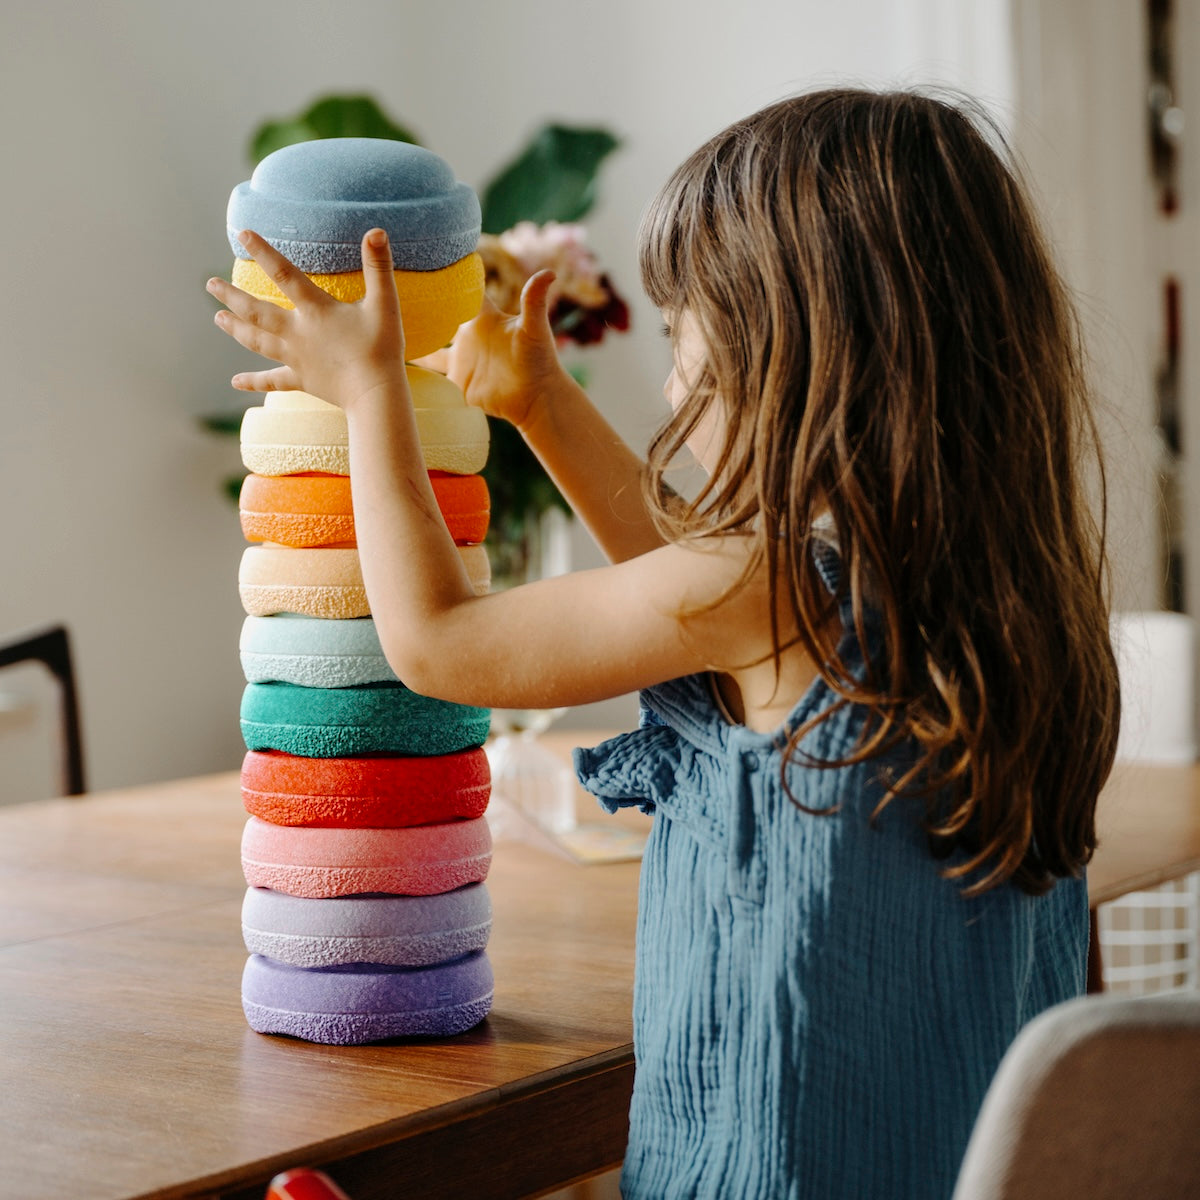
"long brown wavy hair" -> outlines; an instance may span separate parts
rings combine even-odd
[[[1114,760],[1120,691],[1109,635],[1103,524],[1103,473],[1077,318],[1002,137],[976,105],[913,93],[834,89],[776,103],[715,136],[681,165],[646,212],[640,239],[641,272],[648,295],[665,312],[691,314],[707,352],[686,399],[651,443],[647,480],[652,510],[665,536],[682,540],[723,531],[753,533],[756,570],[765,560],[778,612],[791,615],[800,640],[840,699],[869,710],[862,740],[838,765],[886,756],[893,763],[881,808],[898,795],[921,796],[933,852],[966,851],[944,871],[972,895],[1009,880],[1033,895],[1080,871],[1095,849],[1095,800]],[[666,484],[666,474],[710,404],[724,406],[726,434],[719,466],[695,498],[682,502]],[[880,633],[879,652],[857,672],[838,653],[840,626],[830,619],[848,598],[861,645],[871,622]],[[820,521],[832,525],[842,564],[839,593],[831,596],[813,567]],[[1082,484],[1088,461],[1097,467],[1100,519],[1094,517]],[[799,740],[832,709],[791,733],[787,757],[797,756]],[[780,623],[772,631],[778,661]]]

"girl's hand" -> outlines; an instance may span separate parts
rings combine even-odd
[[[362,251],[365,297],[357,303],[346,303],[329,296],[257,234],[246,230],[238,237],[257,263],[296,307],[290,310],[251,296],[222,279],[210,279],[206,289],[228,307],[214,316],[218,326],[245,347],[283,365],[269,370],[236,374],[231,382],[236,389],[252,391],[301,390],[348,409],[372,392],[404,380],[404,337],[387,234],[376,228],[363,236]]]
[[[560,363],[549,321],[547,295],[556,275],[545,269],[531,276],[522,290],[519,315],[504,314],[486,299],[479,315],[458,330],[449,352],[447,374],[464,392],[468,402],[521,428],[529,419],[537,400],[571,378]]]

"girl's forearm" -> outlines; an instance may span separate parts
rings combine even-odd
[[[519,431],[610,561],[619,563],[665,544],[653,524],[644,500],[641,485],[643,464],[593,404],[584,390],[565,372],[549,392],[537,397]]]
[[[457,606],[476,598],[472,584],[439,510],[421,453],[418,433],[406,382],[397,381],[393,387],[375,394],[347,412],[351,485],[356,535],[365,587],[384,653],[401,678],[420,675],[425,648],[423,633]]]

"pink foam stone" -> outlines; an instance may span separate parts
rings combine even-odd
[[[334,828],[273,825],[251,816],[245,826],[242,842],[242,865],[247,884],[303,897],[324,898],[370,893],[429,895],[445,892],[485,879],[490,866],[492,846],[489,827],[484,817],[419,826],[396,828]]]

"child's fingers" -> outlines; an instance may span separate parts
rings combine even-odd
[[[524,334],[535,337],[540,340],[551,336],[548,306],[549,291],[556,278],[555,272],[549,269],[538,271],[526,281],[521,294],[520,330]]]
[[[244,347],[266,358],[281,362],[286,356],[285,343],[281,337],[227,310],[222,310],[214,315],[214,323]]]
[[[393,259],[387,234],[382,228],[373,228],[364,235],[361,248],[365,293],[365,299],[378,310],[390,312],[399,310],[399,301],[395,280]]]
[[[263,392],[301,390],[299,381],[290,367],[281,366],[270,370],[255,372],[242,372],[234,375],[231,380],[231,384],[236,390]]]
[[[213,277],[206,283],[206,290],[239,318],[251,324],[259,326],[271,333],[279,333],[287,321],[287,312],[276,304],[260,300],[220,277]]]
[[[511,316],[513,314],[507,314],[495,304],[489,295],[485,292],[481,304],[479,316],[497,319],[507,316]]]
[[[251,230],[244,230],[238,234],[238,239],[260,267],[293,304],[324,302],[331,299],[327,294],[314,284],[296,267],[264,239]]]
[[[443,347],[428,354],[409,360],[411,364],[443,375],[447,374],[451,351],[449,347]]]

